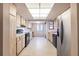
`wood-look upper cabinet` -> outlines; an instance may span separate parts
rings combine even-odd
[[[21,24],[20,17],[21,16],[17,14],[16,17],[16,22],[17,22],[16,26],[20,26]]]
[[[23,22],[26,27],[26,20],[24,18],[24,22]]]
[[[24,18],[22,16],[21,18],[20,22],[21,20],[21,25],[22,25],[26,26],[26,22]]]
[[[9,40],[10,44],[10,54],[11,56],[16,55],[16,6],[14,4],[10,4],[10,15],[9,13],[10,20],[9,18],[10,22],[10,36],[9,34],[10,38],[10,42]]]
[[[21,16],[20,22],[21,20],[21,25],[23,25],[23,18]]]
[[[29,21],[27,20],[24,22],[27,24],[25,24],[28,29],[29,23]]]
[[[10,4],[10,14],[14,16],[16,16],[16,6],[14,4]]]

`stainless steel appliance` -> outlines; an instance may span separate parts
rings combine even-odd
[[[60,55],[61,55],[61,50],[62,52],[61,48],[63,44],[63,36],[64,32],[63,25],[63,20],[59,20],[59,25],[57,33],[57,54]]]
[[[30,40],[30,33],[26,33],[25,36],[25,47],[29,44]]]

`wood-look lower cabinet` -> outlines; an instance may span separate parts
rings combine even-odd
[[[22,45],[24,49],[25,46],[25,37],[22,42],[23,44]]]
[[[52,32],[48,32],[48,40],[52,43],[53,43]]]
[[[25,35],[23,35],[22,37],[21,35],[22,43],[22,48],[26,47],[25,46]]]
[[[21,50],[21,40],[17,41],[17,56],[20,52]]]
[[[17,44],[16,48],[17,52],[16,50],[17,54],[18,55],[19,55],[21,51],[22,51],[25,46],[25,35],[22,35],[17,37],[17,43],[16,41]]]

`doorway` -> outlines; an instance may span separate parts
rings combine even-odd
[[[33,23],[32,26],[33,33],[33,37],[45,37],[46,35],[46,24],[42,22],[38,21],[40,22]]]

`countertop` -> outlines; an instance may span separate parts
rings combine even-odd
[[[17,37],[20,36],[24,35],[28,33],[31,33],[32,31],[28,29],[26,29],[22,32],[24,33],[20,33],[16,34]]]

